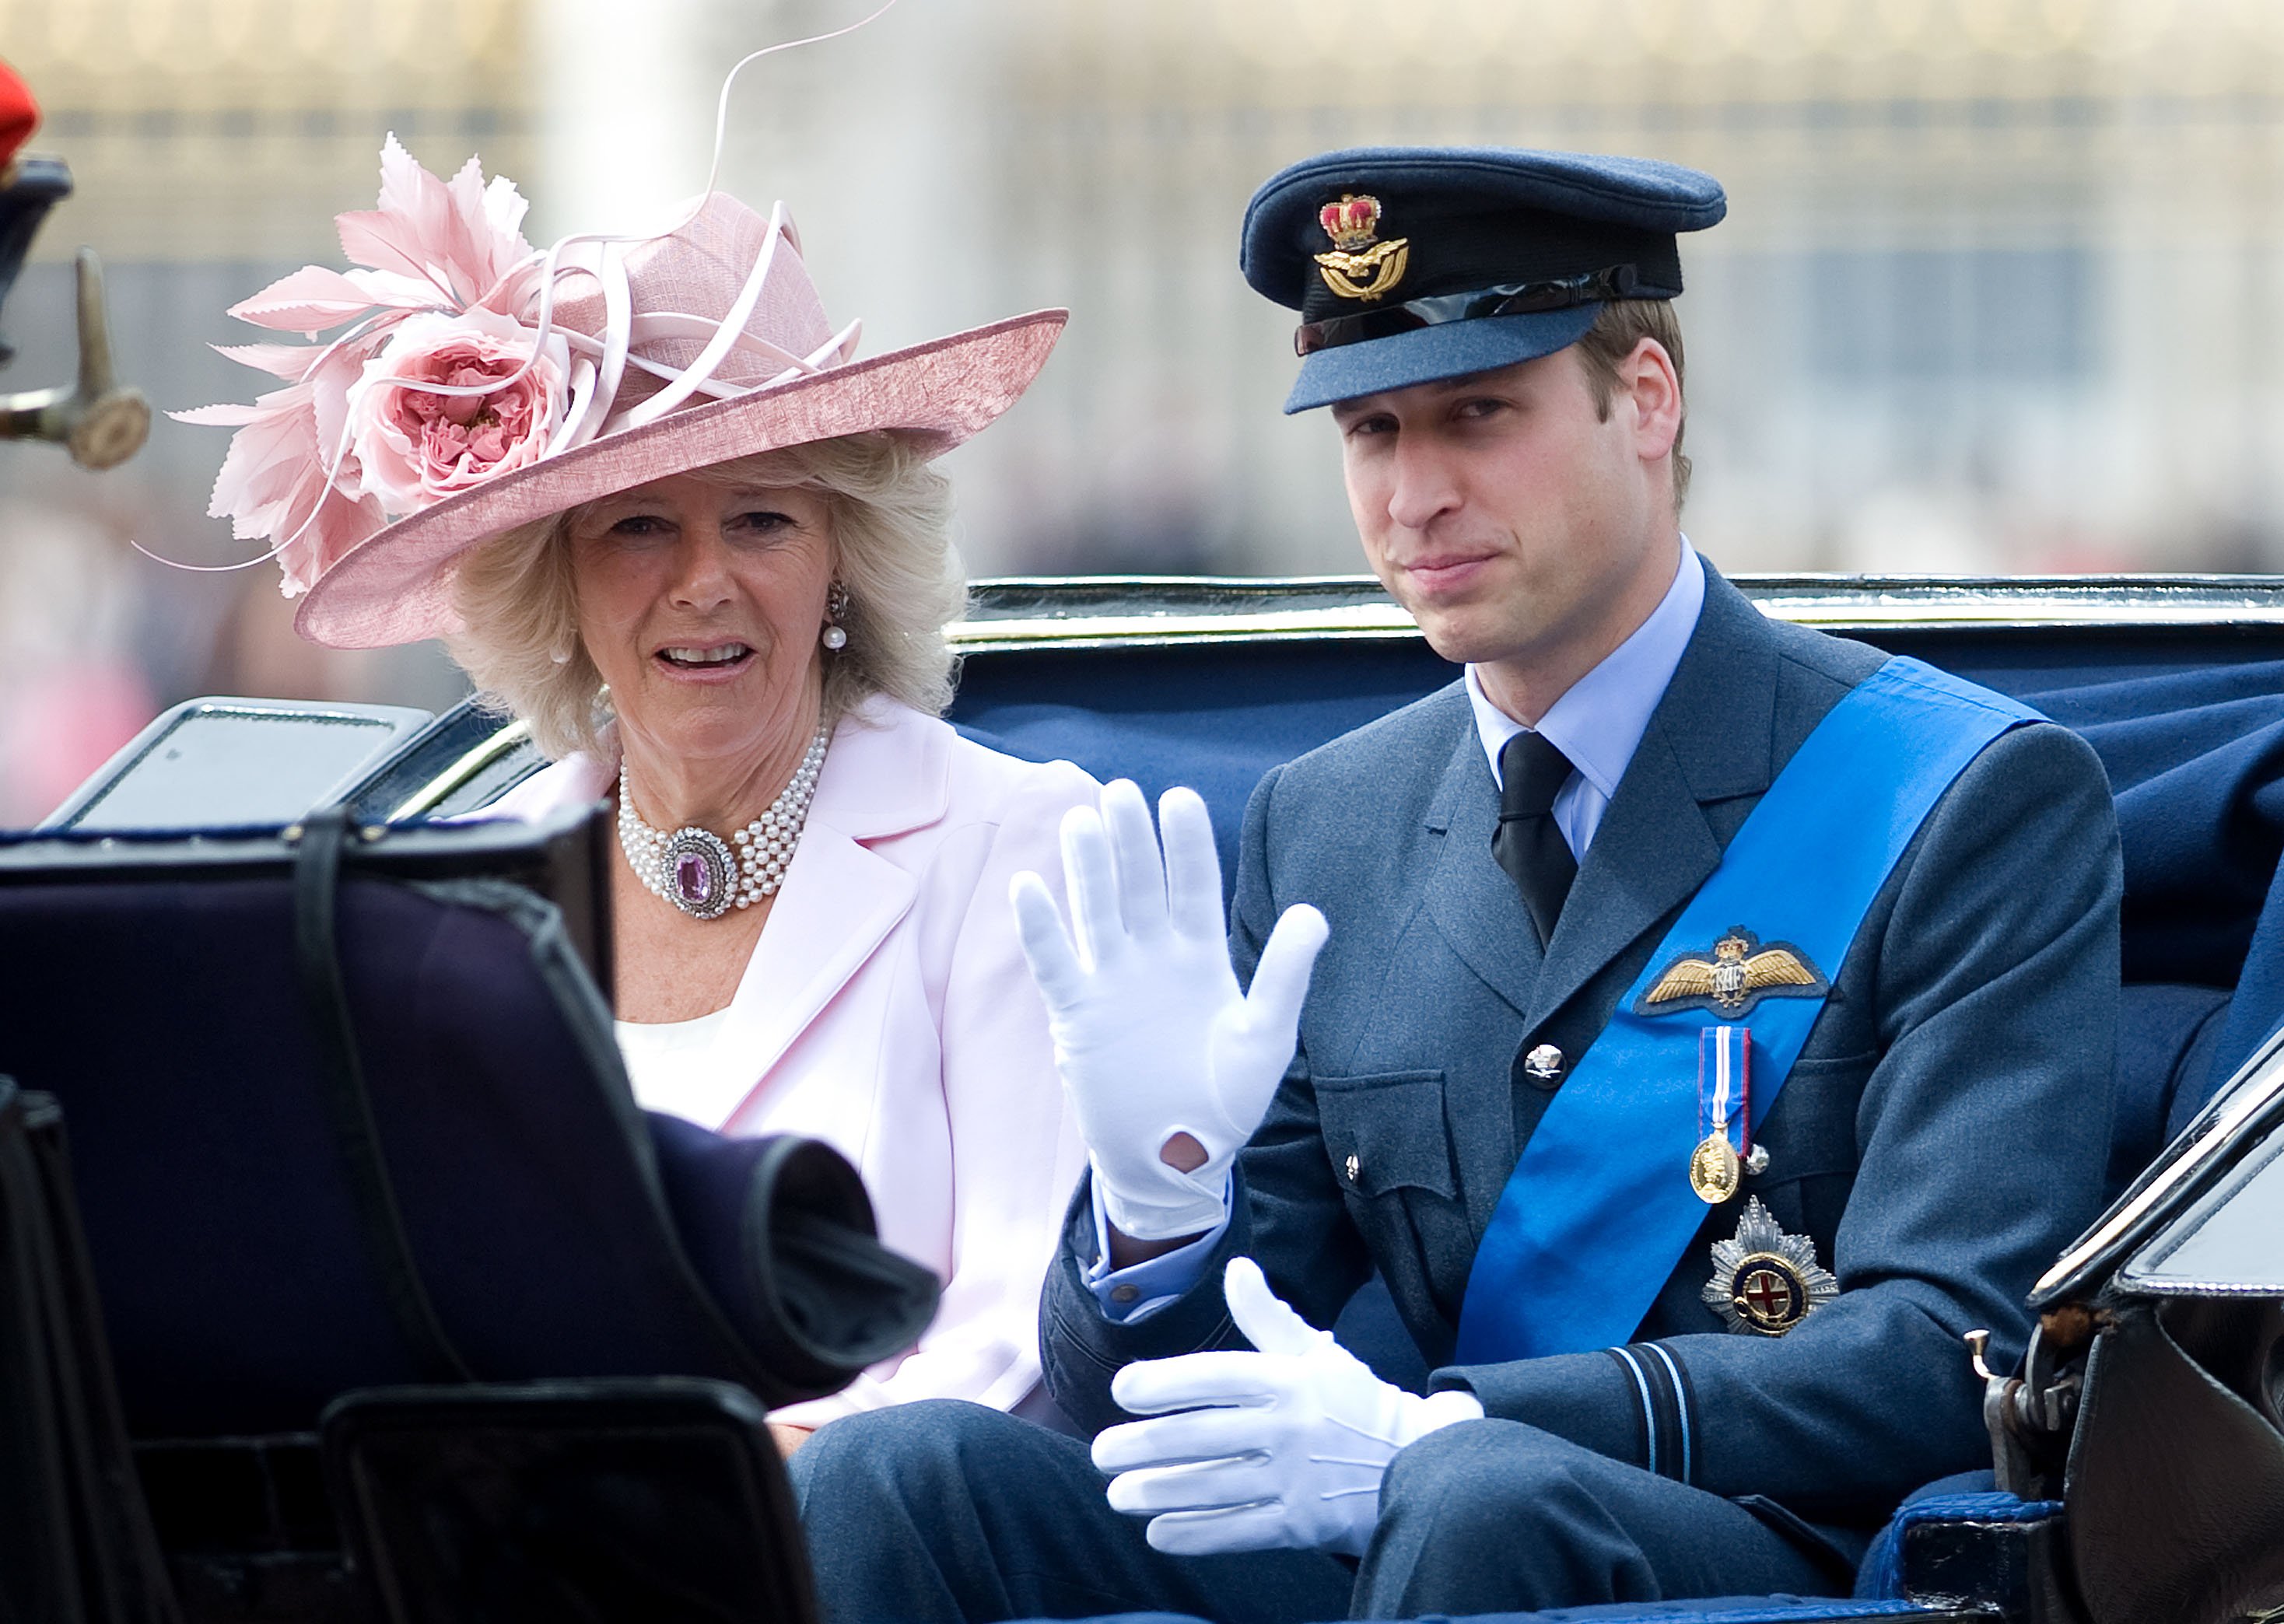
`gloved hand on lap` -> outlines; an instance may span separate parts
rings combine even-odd
[[[1207,1231],[1221,1222],[1230,1161],[1261,1124],[1295,1050],[1300,1009],[1327,925],[1313,906],[1287,909],[1264,947],[1249,994],[1240,992],[1228,956],[1217,852],[1207,808],[1193,791],[1175,787],[1160,800],[1164,862],[1145,800],[1133,782],[1120,779],[1103,789],[1100,810],[1079,807],[1067,814],[1060,832],[1073,930],[1036,874],[1018,874],[1011,889],[1024,953],[1047,1006],[1060,1073],[1068,1091],[1111,1224],[1136,1240],[1164,1240]],[[1177,1167],[1163,1152],[1184,1134],[1197,1146],[1176,1146]]]
[[[1362,1556],[1378,1519],[1380,1487],[1388,1464],[1401,1449],[1432,1430],[1484,1414],[1474,1394],[1456,1390],[1421,1397],[1382,1382],[1326,1331],[1312,1328],[1271,1292],[1255,1262],[1239,1256],[1224,1270],[1224,1298],[1232,1321],[1259,1351],[1205,1352],[1128,1365],[1114,1378],[1112,1394],[1123,1409],[1154,1417],[1107,1429],[1093,1442],[1097,1469],[1116,1475],[1108,1487],[1109,1503],[1120,1511],[1153,1517],[1146,1535],[1154,1549],[1179,1556],[1295,1547]]]

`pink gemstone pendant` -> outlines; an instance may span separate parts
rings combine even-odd
[[[727,844],[708,831],[692,826],[677,831],[667,842],[662,859],[669,882],[669,898],[683,912],[701,919],[717,918],[729,910],[734,899],[735,858]]]

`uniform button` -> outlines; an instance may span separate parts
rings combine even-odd
[[[1532,1048],[1524,1058],[1522,1069],[1527,1079],[1539,1088],[1551,1089],[1560,1082],[1565,1068],[1566,1058],[1560,1048],[1550,1043],[1541,1043]]]
[[[1344,1166],[1345,1175],[1349,1183],[1354,1183],[1358,1178],[1360,1172],[1360,1163],[1357,1155],[1351,1153],[1346,1159]]]
[[[1132,1303],[1140,1295],[1138,1287],[1130,1284],[1122,1284],[1114,1287],[1109,1295],[1114,1302],[1121,1304]]]

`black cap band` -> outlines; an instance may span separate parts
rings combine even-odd
[[[1451,209],[1448,199],[1386,197],[1376,232],[1381,240],[1404,240],[1404,274],[1384,297],[1415,299],[1467,293],[1486,287],[1564,280],[1619,264],[1633,264],[1645,297],[1653,287],[1670,298],[1682,288],[1681,269],[1673,234],[1604,222],[1578,220],[1533,209]],[[1313,323],[1381,301],[1343,295],[1314,263],[1304,262],[1308,273],[1300,301],[1302,321]],[[1310,214],[1303,231],[1320,252],[1334,246]]]
[[[1644,285],[1635,264],[1626,263],[1566,277],[1503,285],[1464,292],[1422,297],[1394,305],[1358,310],[1300,324],[1295,334],[1295,353],[1303,357],[1314,352],[1457,321],[1552,310],[1617,299],[1672,297],[1673,291]]]

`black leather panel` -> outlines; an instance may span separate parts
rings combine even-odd
[[[2217,1624],[2284,1606],[2284,1435],[2186,1355],[2150,1311],[2134,1308],[2098,1338],[2088,1361],[2085,1403],[2068,1470],[2069,1536],[2078,1585],[2094,1624]]]

